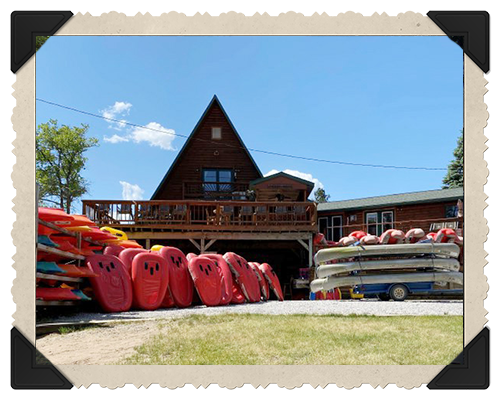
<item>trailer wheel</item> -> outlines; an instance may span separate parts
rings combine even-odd
[[[396,284],[391,287],[389,294],[391,298],[395,301],[404,301],[407,297],[409,292],[408,289],[405,285],[400,284]]]

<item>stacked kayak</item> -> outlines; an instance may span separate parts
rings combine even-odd
[[[419,228],[412,228],[406,232],[396,229],[389,229],[385,231],[379,236],[369,234],[363,231],[356,231],[352,232],[347,236],[343,237],[337,242],[326,240],[323,234],[320,233],[316,234],[313,241],[316,246],[325,247],[344,247],[356,245],[368,246],[371,245],[385,245],[426,242],[437,243],[454,243],[460,246],[463,245],[463,237],[459,236],[453,229],[447,228],[440,229],[438,232],[432,232],[425,234],[424,230]]]
[[[198,255],[191,253],[188,258],[179,248],[167,246],[158,246],[151,250],[131,248],[122,250],[118,256],[112,254],[92,255],[86,258],[87,269],[96,275],[89,277],[95,298],[105,312],[120,312],[132,309],[149,310],[174,307],[185,308],[199,303],[211,307],[248,302],[252,303],[269,300],[272,293],[278,300],[283,301],[283,295],[278,277],[269,264],[250,263],[235,253]]]
[[[77,300],[91,300],[97,293],[90,288],[90,281],[100,279],[102,272],[97,268],[93,269],[84,263],[85,257],[92,257],[103,252],[107,254],[118,255],[126,248],[132,247],[137,248],[141,247],[137,242],[128,240],[125,233],[111,228],[99,229],[94,222],[83,215],[69,214],[63,210],[55,208],[38,207],[38,238],[36,276],[36,294],[37,304],[46,305],[50,302],[55,305],[70,305]],[[79,288],[87,286],[83,290]]]

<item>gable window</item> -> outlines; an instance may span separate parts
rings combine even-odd
[[[220,140],[222,138],[221,131],[221,127],[212,127],[212,133],[211,138],[216,140]]]
[[[211,192],[223,192],[232,193],[233,189],[234,175],[232,170],[228,169],[203,169],[203,187],[206,194],[208,194]]]

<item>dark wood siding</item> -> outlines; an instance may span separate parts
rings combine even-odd
[[[260,174],[232,128],[223,111],[218,103],[214,101],[188,143],[184,149],[163,185],[159,189],[153,200],[174,200],[183,199],[183,181],[201,181],[203,168],[215,168],[232,169],[235,176],[235,182],[248,183],[253,180],[260,178]],[[222,127],[222,140],[211,140],[211,127]]]
[[[380,207],[358,210],[318,211],[318,218],[328,216],[342,216],[344,227],[343,231],[344,237],[356,230],[366,230],[366,213],[372,212],[393,211],[394,215],[394,227],[405,231],[414,228],[421,228],[428,233],[432,222],[443,222],[447,221],[446,214],[446,207],[456,205],[457,201],[424,203],[407,205],[400,205],[385,207]],[[434,220],[428,222],[425,220]]]

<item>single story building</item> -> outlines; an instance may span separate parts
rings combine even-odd
[[[453,228],[461,236],[463,227],[463,208],[464,192],[462,187],[449,189],[433,190],[398,194],[322,203],[317,206],[319,232],[324,234],[327,240],[336,241],[354,231],[361,230],[374,235],[379,235],[386,230],[393,228],[406,231],[412,228],[421,228],[426,232],[437,231],[442,228]]]

